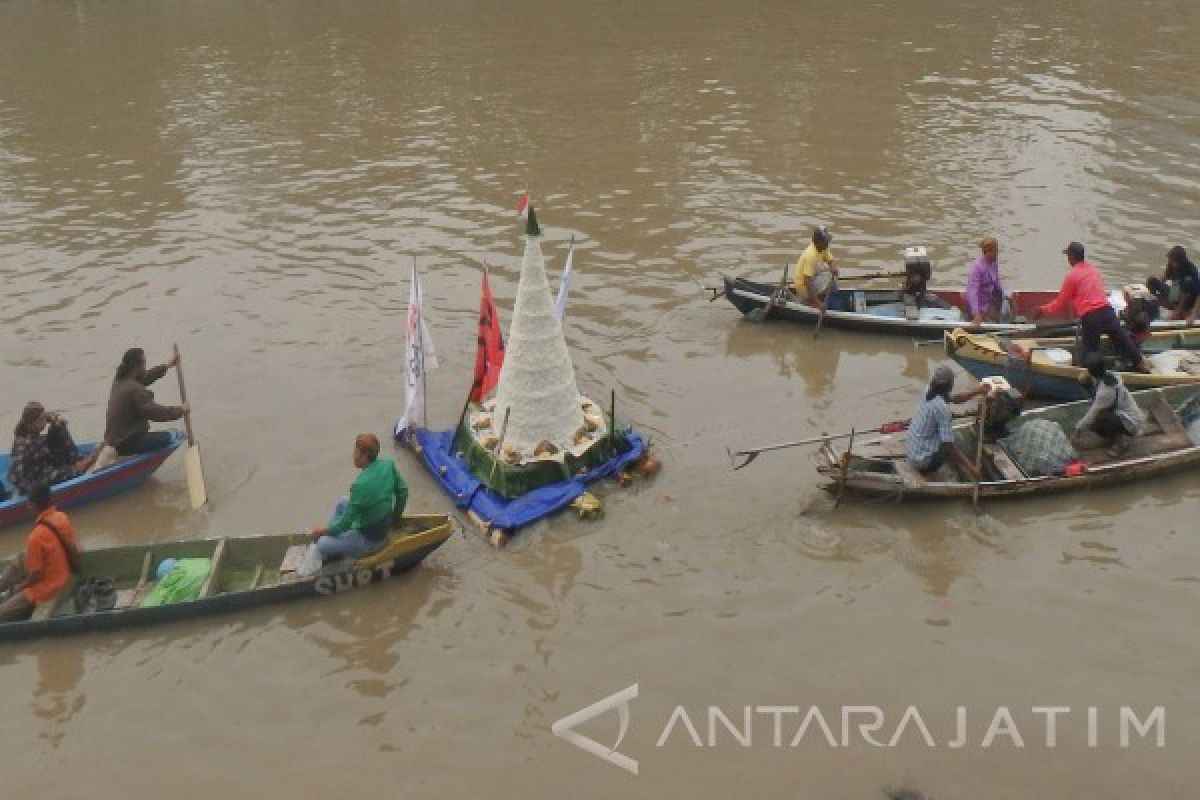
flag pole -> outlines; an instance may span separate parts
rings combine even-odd
[[[418,302],[418,313],[416,337],[418,343],[417,348],[422,385],[422,419],[426,427],[429,428],[427,409],[427,374],[425,366],[424,340],[423,293],[419,281],[419,275],[417,265],[417,256],[413,254],[413,279],[415,283]]]
[[[448,451],[451,456],[455,455],[457,442],[471,401],[471,397],[474,393],[475,389],[475,379],[473,379],[461,409],[449,446]],[[486,260],[484,260],[483,269],[485,277],[488,271],[488,265]],[[479,336],[477,332],[477,349]]]

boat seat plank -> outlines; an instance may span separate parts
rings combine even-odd
[[[1005,449],[1000,445],[985,445],[984,450],[985,454],[1004,480],[1017,481],[1026,480],[1028,476],[1025,473]]]
[[[904,485],[905,489],[918,489],[924,487],[927,481],[923,475],[914,467],[906,461],[898,460],[893,462],[896,473],[901,479]]]
[[[218,543],[213,556],[210,571],[204,583],[198,596],[198,599],[212,596],[215,592],[216,588],[219,584],[219,578],[227,548],[228,538],[222,538]]]
[[[1178,416],[1165,400],[1161,393],[1157,393],[1143,401],[1142,406],[1152,420],[1158,424],[1164,435],[1168,436],[1178,442],[1180,447],[1189,445],[1190,441],[1185,428]]]
[[[303,562],[309,546],[308,544],[300,544],[288,547],[279,568],[280,574],[296,573]]]

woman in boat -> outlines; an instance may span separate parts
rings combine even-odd
[[[968,391],[952,395],[955,374],[948,366],[940,365],[935,369],[928,388],[910,423],[905,441],[906,457],[909,463],[923,474],[933,473],[948,461],[952,461],[974,480],[976,470],[957,445],[953,425],[953,415],[948,404],[960,404],[988,393],[989,387],[982,384]]]
[[[965,291],[965,302],[973,326],[978,326],[986,322],[1003,322],[1005,297],[999,273],[998,252],[998,241],[995,237],[987,236],[980,241],[981,254],[971,266]]]
[[[51,485],[74,478],[88,470],[94,461],[95,453],[82,458],[68,429],[67,420],[56,413],[47,414],[42,403],[33,401],[26,404],[15,429],[8,477],[11,484],[21,493],[28,493],[33,486],[40,483]]]
[[[395,522],[403,515],[409,489],[391,459],[379,457],[380,443],[374,434],[361,434],[354,440],[353,463],[361,472],[351,486],[349,495],[341,498],[336,505],[331,521],[327,526],[314,528],[309,532],[324,562],[346,557],[357,557],[379,547],[386,539]]]
[[[1190,261],[1184,248],[1178,245],[1171,248],[1166,255],[1166,266],[1162,278],[1152,277],[1147,279],[1146,286],[1158,297],[1160,304],[1171,311],[1169,318],[1177,320],[1184,319],[1188,327],[1192,325],[1200,309],[1200,270]]]
[[[114,448],[117,454],[123,456],[154,452],[169,446],[172,435],[166,431],[150,432],[149,421],[162,422],[176,420],[184,416],[189,409],[186,403],[180,406],[163,406],[156,403],[153,394],[147,387],[164,376],[168,370],[178,364],[177,357],[151,369],[147,369],[144,351],[140,348],[131,348],[125,352],[112,382],[106,417],[105,444]]]
[[[66,587],[78,564],[78,552],[73,526],[68,516],[53,506],[51,490],[47,484],[39,483],[30,488],[27,502],[38,517],[28,539],[25,551],[0,577],[0,623],[24,620],[31,616],[38,605],[52,600]]]
[[[1129,446],[1129,439],[1139,434],[1145,422],[1145,415],[1119,377],[1107,369],[1102,354],[1090,353],[1085,356],[1084,365],[1087,371],[1083,379],[1092,395],[1091,407],[1076,426],[1071,440],[1077,447],[1088,432],[1100,437],[1108,448],[1108,455],[1114,458],[1122,456]]]

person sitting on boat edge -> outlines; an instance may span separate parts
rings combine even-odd
[[[964,295],[965,304],[973,326],[979,326],[986,322],[1004,322],[1006,298],[999,273],[998,252],[998,242],[995,237],[985,236],[980,243],[981,254],[973,263],[970,269]]]
[[[1146,287],[1157,296],[1162,308],[1171,310],[1168,318],[1178,320],[1183,319],[1189,327],[1194,324],[1200,305],[1197,301],[1200,296],[1200,270],[1190,261],[1184,248],[1176,245],[1167,252],[1165,269],[1162,278],[1152,276],[1147,279]]]
[[[1085,374],[1080,379],[1088,388],[1092,398],[1091,406],[1077,424],[1071,438],[1077,448],[1087,432],[1095,434],[1104,440],[1110,457],[1117,458],[1124,454],[1130,445],[1129,438],[1139,435],[1145,422],[1145,415],[1121,380],[1119,376],[1108,370],[1101,354],[1093,352],[1086,355],[1084,360]]]
[[[1133,371],[1147,373],[1151,372],[1138,346],[1130,334],[1121,324],[1109,301],[1103,278],[1095,266],[1086,261],[1084,245],[1071,241],[1063,251],[1070,267],[1054,300],[1032,310],[1031,314],[1034,321],[1043,316],[1062,317],[1070,310],[1080,321],[1083,354],[1100,351],[1100,338],[1107,333],[1115,348],[1127,358]]]
[[[97,451],[83,458],[69,431],[66,419],[57,414],[48,414],[41,403],[32,401],[26,404],[15,428],[8,475],[9,481],[18,492],[27,493],[35,484],[44,483],[51,485],[77,477],[87,471],[94,462]]]
[[[78,552],[74,528],[68,516],[53,505],[52,493],[48,484],[40,483],[30,488],[26,501],[37,516],[27,542],[25,551],[0,577],[0,596],[7,595],[0,605],[0,622],[10,622],[28,619],[39,605],[50,601],[63,591],[78,568]]]
[[[948,404],[960,404],[988,393],[988,386],[981,385],[964,392],[951,395],[955,378],[954,373],[948,366],[940,365],[934,371],[929,386],[910,423],[905,443],[905,451],[908,462],[923,474],[932,473],[948,461],[952,461],[974,479],[975,475],[974,467],[958,447],[953,428],[953,415]]]
[[[830,295],[836,288],[836,280],[838,273],[829,246],[833,238],[827,226],[819,226],[813,230],[811,242],[802,253],[796,264],[794,289],[796,294],[809,305],[824,312]]]
[[[402,517],[408,495],[408,487],[391,459],[379,457],[380,443],[376,435],[367,433],[356,436],[353,453],[353,464],[361,471],[352,484],[349,495],[340,498],[328,526],[313,528],[310,533],[324,562],[344,557],[357,557],[379,547],[386,539],[394,523]]]
[[[163,406],[156,403],[153,394],[147,387],[163,377],[170,368],[177,366],[178,360],[174,356],[164,364],[147,370],[144,351],[140,348],[131,348],[125,352],[112,384],[107,409],[104,443],[114,448],[117,454],[123,456],[153,452],[165,447],[171,442],[171,434],[166,431],[150,432],[149,421],[164,422],[180,419],[189,411],[188,403],[178,406]]]

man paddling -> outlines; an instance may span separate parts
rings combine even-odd
[[[988,393],[988,387],[982,384],[970,390],[951,395],[954,382],[954,372],[943,364],[935,369],[928,388],[911,421],[905,443],[906,457],[909,463],[923,474],[932,473],[949,461],[955,463],[974,481],[978,477],[974,466],[957,445],[953,427],[953,416],[948,404],[961,404]]]
[[[1034,321],[1043,316],[1063,316],[1070,310],[1079,320],[1084,354],[1100,351],[1100,336],[1107,334],[1115,348],[1126,357],[1134,371],[1146,373],[1150,371],[1139,348],[1128,331],[1122,326],[1109,302],[1103,278],[1097,269],[1085,259],[1084,245],[1071,241],[1063,251],[1070,266],[1056,298],[1049,303],[1031,310]]]
[[[163,364],[147,370],[144,351],[140,348],[131,348],[125,352],[112,384],[106,417],[105,444],[113,447],[118,455],[124,456],[157,451],[167,446],[171,440],[170,432],[163,431],[150,432],[149,421],[165,422],[180,419],[190,410],[187,403],[177,406],[163,406],[156,403],[153,394],[147,387],[164,376],[169,369],[178,365],[178,355]]]
[[[809,305],[825,312],[829,295],[834,290],[838,273],[829,246],[833,238],[827,226],[821,226],[813,230],[811,242],[798,259],[795,270],[795,293],[805,299]]]

